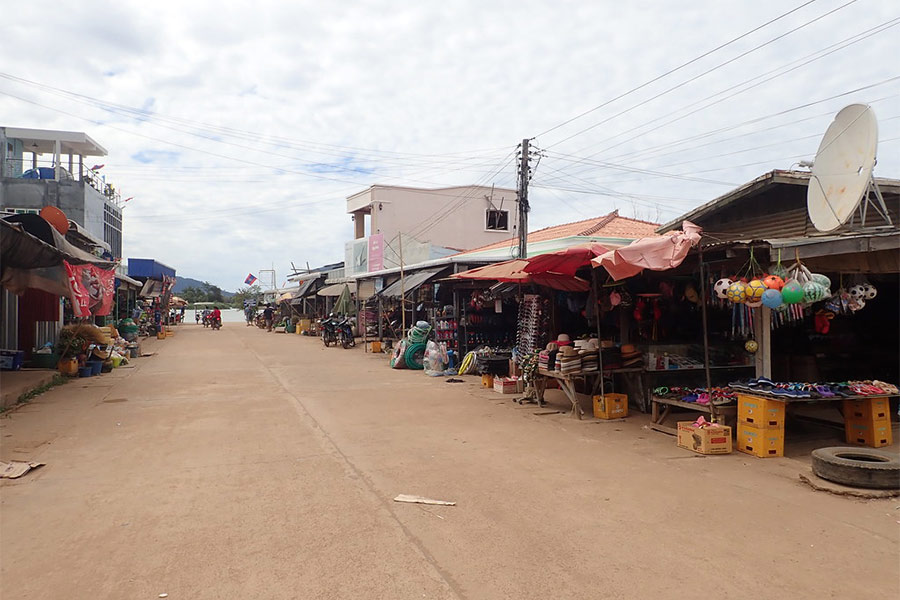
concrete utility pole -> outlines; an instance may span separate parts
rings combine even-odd
[[[518,211],[519,215],[518,224],[518,258],[527,258],[527,238],[528,216],[529,209],[528,198],[529,160],[529,139],[522,139],[519,170],[518,197]]]

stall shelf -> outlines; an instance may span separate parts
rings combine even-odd
[[[535,388],[537,395],[537,402],[542,407],[544,403],[543,397],[548,379],[552,379],[558,381],[561,389],[572,404],[571,416],[580,420],[584,413],[579,401],[579,394],[575,388],[576,382],[590,380],[591,395],[599,393],[600,385],[602,380],[600,371],[584,373],[562,374],[554,371],[540,370],[536,371]],[[637,367],[634,368],[606,369],[602,371],[603,376],[630,373],[643,373],[643,368]]]

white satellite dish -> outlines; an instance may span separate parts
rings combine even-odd
[[[823,232],[833,231],[848,222],[860,207],[861,221],[864,227],[869,204],[891,225],[891,221],[884,201],[872,175],[876,161],[877,137],[877,120],[870,106],[861,104],[852,104],[839,111],[825,133],[816,155],[808,185],[807,204],[809,217],[816,229]],[[874,191],[878,203],[870,203],[869,196],[870,190]]]

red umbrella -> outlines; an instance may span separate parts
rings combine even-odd
[[[549,253],[543,254],[527,259],[528,264],[524,266],[523,270],[528,273],[536,274],[550,272],[573,276],[578,269],[591,264],[591,260],[608,252],[609,248],[595,242],[589,242]]]

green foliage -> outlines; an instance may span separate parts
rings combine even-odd
[[[258,285],[254,285],[248,287],[240,288],[235,294],[232,300],[233,307],[242,308],[245,300],[255,300],[259,302],[262,296],[262,288]]]
[[[197,302],[219,302],[223,304],[228,304],[228,301],[224,298],[223,291],[219,287],[204,281],[201,288],[191,286],[186,288],[180,292],[179,296],[191,305]]]

